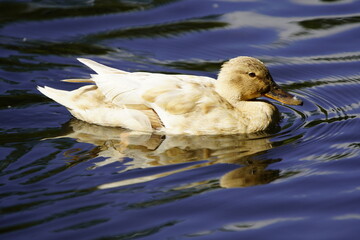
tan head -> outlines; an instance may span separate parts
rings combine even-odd
[[[302,101],[281,89],[273,80],[269,71],[261,61],[255,58],[242,56],[240,57],[234,58],[224,63],[220,71],[216,85],[216,91],[222,96],[230,102],[233,103],[237,101],[245,101],[254,99],[260,97],[265,96],[286,104],[295,105],[301,105]]]

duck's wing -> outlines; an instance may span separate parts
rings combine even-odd
[[[123,106],[130,109],[139,109],[139,105],[154,111],[158,117],[158,121],[151,121],[152,125],[160,125],[153,123],[160,122],[166,128],[170,128],[179,123],[185,123],[184,118],[190,113],[202,108],[206,113],[206,108],[211,109],[215,104],[211,96],[217,95],[214,90],[214,86],[215,80],[211,78],[186,75],[175,75],[152,73],[147,73],[137,72],[139,73],[119,74],[103,74],[93,75],[92,79],[98,87],[99,91],[101,91],[107,101],[118,106]]]
[[[214,89],[215,80],[207,77],[198,77],[187,75],[176,75],[145,73],[130,73],[123,75],[111,75],[103,74],[92,76],[94,81],[107,100],[113,104],[133,109],[133,106],[144,106],[153,110],[161,121],[162,125],[166,128],[172,128],[176,125],[181,124],[189,124],[189,113],[198,112],[198,114],[192,115],[198,118],[203,117],[202,113],[212,108],[218,103],[218,98],[212,98],[217,95]]]
[[[165,99],[177,96],[178,99],[181,94],[182,102],[186,99],[189,101],[196,101],[191,95],[198,95],[199,90],[195,90],[197,86],[214,88],[213,87],[215,80],[208,77],[185,75],[176,75],[141,72],[133,72],[135,73],[120,74],[104,73],[92,75],[91,80],[95,82],[99,89],[103,94],[106,100],[112,103],[120,106],[125,105],[143,105],[152,108],[154,104],[158,102],[159,98],[163,99],[161,102],[167,101]]]
[[[215,80],[211,78],[186,75],[175,75],[139,72],[130,73],[105,66],[97,63],[91,60],[83,59],[79,59],[98,73],[91,75],[91,80],[97,85],[93,86],[85,86],[70,92],[47,88],[38,88],[41,92],[68,108],[73,115],[77,118],[88,122],[106,126],[120,126],[132,129],[145,130],[158,129],[164,126],[172,126],[178,122],[182,122],[182,116],[193,111],[201,105],[203,108],[209,106],[208,102],[209,96],[214,90],[214,84]],[[133,127],[134,123],[139,123]]]

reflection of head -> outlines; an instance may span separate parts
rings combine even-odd
[[[258,185],[265,184],[269,183],[279,178],[280,170],[267,170],[264,168],[268,165],[251,165],[249,166],[241,167],[225,174],[225,175],[221,177],[220,182],[221,187],[228,188],[242,187],[246,187]]]

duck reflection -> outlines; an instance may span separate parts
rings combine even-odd
[[[104,127],[90,124],[74,119],[67,123],[67,128],[70,127],[70,132],[60,137],[66,137],[73,138],[80,142],[88,143],[98,146],[91,151],[94,157],[103,157],[106,159],[95,164],[94,168],[103,166],[118,161],[123,161],[125,157],[133,159],[126,167],[123,171],[127,171],[131,169],[161,166],[191,162],[195,164],[175,170],[149,176],[126,180],[100,185],[99,188],[109,188],[150,181],[162,177],[188,170],[220,163],[233,164],[240,165],[238,168],[227,173],[220,178],[220,186],[226,188],[245,187],[268,183],[280,177],[279,170],[267,170],[268,165],[274,162],[280,161],[280,159],[270,160],[257,160],[252,157],[273,147],[266,134],[238,135],[224,135],[198,136],[149,134],[130,131],[119,128]]]

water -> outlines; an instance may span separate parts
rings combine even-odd
[[[1,239],[110,239],[354,239],[360,234],[360,164],[359,160],[360,68],[360,1],[343,0],[215,1],[208,0],[98,1],[21,0],[0,2],[0,86],[1,170],[0,191],[1,201],[0,234]],[[58,80],[69,78],[87,78],[91,71],[76,61],[76,57],[86,57],[108,65],[130,71],[143,71],[194,74],[215,77],[222,62],[237,55],[247,55],[259,58],[267,64],[275,80],[285,89],[304,99],[304,105],[292,107],[276,103],[283,116],[280,130],[269,135],[192,137],[178,136],[140,135],[125,130],[99,127],[74,120],[64,108],[43,96],[35,89],[38,84],[64,89],[78,87]]]

